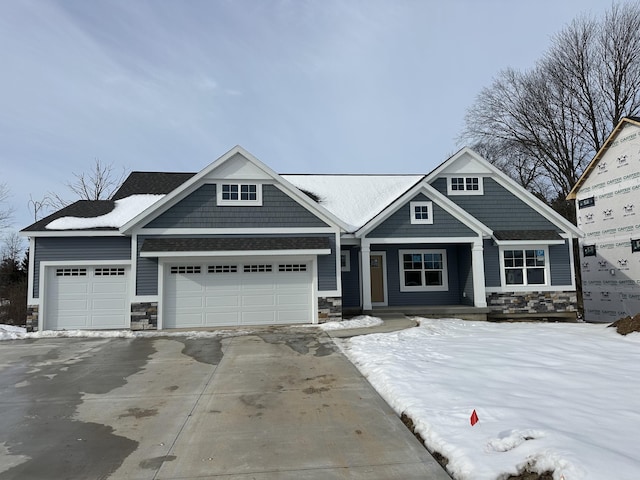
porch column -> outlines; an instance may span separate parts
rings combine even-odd
[[[486,298],[484,264],[483,247],[482,238],[473,242],[472,249],[472,266],[473,278],[474,300],[474,307],[487,307]]]
[[[362,291],[363,311],[372,310],[371,293],[370,257],[370,243],[363,239],[361,245],[362,284]]]

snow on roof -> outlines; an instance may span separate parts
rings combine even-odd
[[[49,223],[45,228],[49,230],[76,230],[98,228],[118,228],[125,224],[152,205],[165,195],[161,195],[142,194],[140,195],[134,195],[115,201],[115,206],[113,210],[107,214],[96,217],[82,218],[84,217],[61,217]]]
[[[352,232],[356,231],[372,219],[392,202],[424,177],[420,175],[282,175],[282,177],[300,189],[316,195],[319,199],[319,204],[349,225]]]

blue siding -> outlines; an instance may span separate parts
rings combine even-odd
[[[459,305],[461,300],[461,294],[458,273],[457,245],[429,245],[421,244],[419,245],[372,245],[371,251],[385,251],[387,264],[387,278],[388,306],[431,305]],[[445,248],[447,253],[448,291],[438,292],[400,292],[400,281],[398,249],[441,249]]]
[[[566,240],[564,245],[553,245],[549,246],[549,256],[551,279],[551,285],[570,285],[572,280],[573,272],[571,268],[570,257],[570,244],[568,240]]]
[[[557,226],[552,223],[534,209],[529,206],[518,197],[514,195],[491,178],[485,176],[483,180],[484,195],[480,196],[474,195],[454,195],[447,197],[493,230],[559,230]],[[431,185],[446,196],[447,188],[446,178],[438,178]]]
[[[154,238],[149,236],[137,236],[137,251],[136,288],[136,295],[148,296],[158,295],[158,258],[140,257],[141,248],[146,238]]]
[[[485,287],[500,287],[501,285],[499,252],[499,248],[490,240],[484,240],[483,245],[484,253]]]
[[[343,246],[341,251],[348,252],[350,259],[350,271],[346,272],[342,272],[342,301],[343,307],[358,307],[361,305],[360,298],[360,283],[359,260],[359,256],[360,248],[353,246]]]
[[[147,224],[145,228],[230,228],[299,227],[324,227],[328,225],[273,185],[262,185],[262,191],[263,205],[258,207],[246,206],[216,206],[216,184],[205,184],[194,192]]]
[[[411,218],[410,201],[429,201],[430,199],[420,193],[404,205],[366,236],[373,238],[380,238],[387,237],[391,238],[408,237],[476,237],[476,233],[443,209],[435,203],[433,203],[433,224],[411,224]]]
[[[85,261],[89,262],[101,260],[120,260],[127,261],[131,259],[131,237],[35,237],[34,274],[33,294],[34,298],[39,298],[39,287],[40,261]]]
[[[136,295],[158,295],[158,263],[156,258],[143,258],[138,255],[137,262]],[[337,290],[336,262],[336,253],[335,236],[330,234],[326,234],[330,244],[331,254],[318,256],[318,267],[317,278],[319,291]],[[138,254],[139,254],[144,239],[149,238],[178,238],[186,236],[171,236],[164,235],[160,236],[138,236]],[[189,238],[199,237],[202,238],[219,238],[223,237],[228,238],[232,237],[239,238],[244,237],[241,235],[188,235]],[[316,234],[296,234],[297,236],[323,236]],[[280,237],[289,235],[266,235],[266,237]]]

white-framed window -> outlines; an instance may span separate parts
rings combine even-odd
[[[448,185],[448,195],[483,195],[483,178],[478,176],[454,176],[448,178],[447,187]]]
[[[262,185],[255,183],[223,183],[225,182],[217,184],[217,204],[223,206],[227,205],[242,206],[262,206]]]
[[[435,249],[433,250],[399,250],[400,286],[400,291],[405,292],[428,291],[448,291],[447,261],[446,250],[442,249]]]
[[[410,206],[411,224],[433,224],[433,210],[431,201],[410,201]]]
[[[350,251],[346,250],[348,251],[341,251],[340,255],[341,265],[341,271],[345,272],[349,272],[350,270]]]
[[[500,249],[502,284],[506,287],[541,286],[549,285],[549,273],[548,248],[539,246],[523,247],[506,246]]]

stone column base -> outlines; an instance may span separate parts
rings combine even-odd
[[[157,312],[158,302],[140,302],[140,303],[131,303],[131,324],[130,326],[131,330],[157,330]]]
[[[318,297],[318,322],[323,323],[331,321],[342,321],[342,302],[341,297]]]

